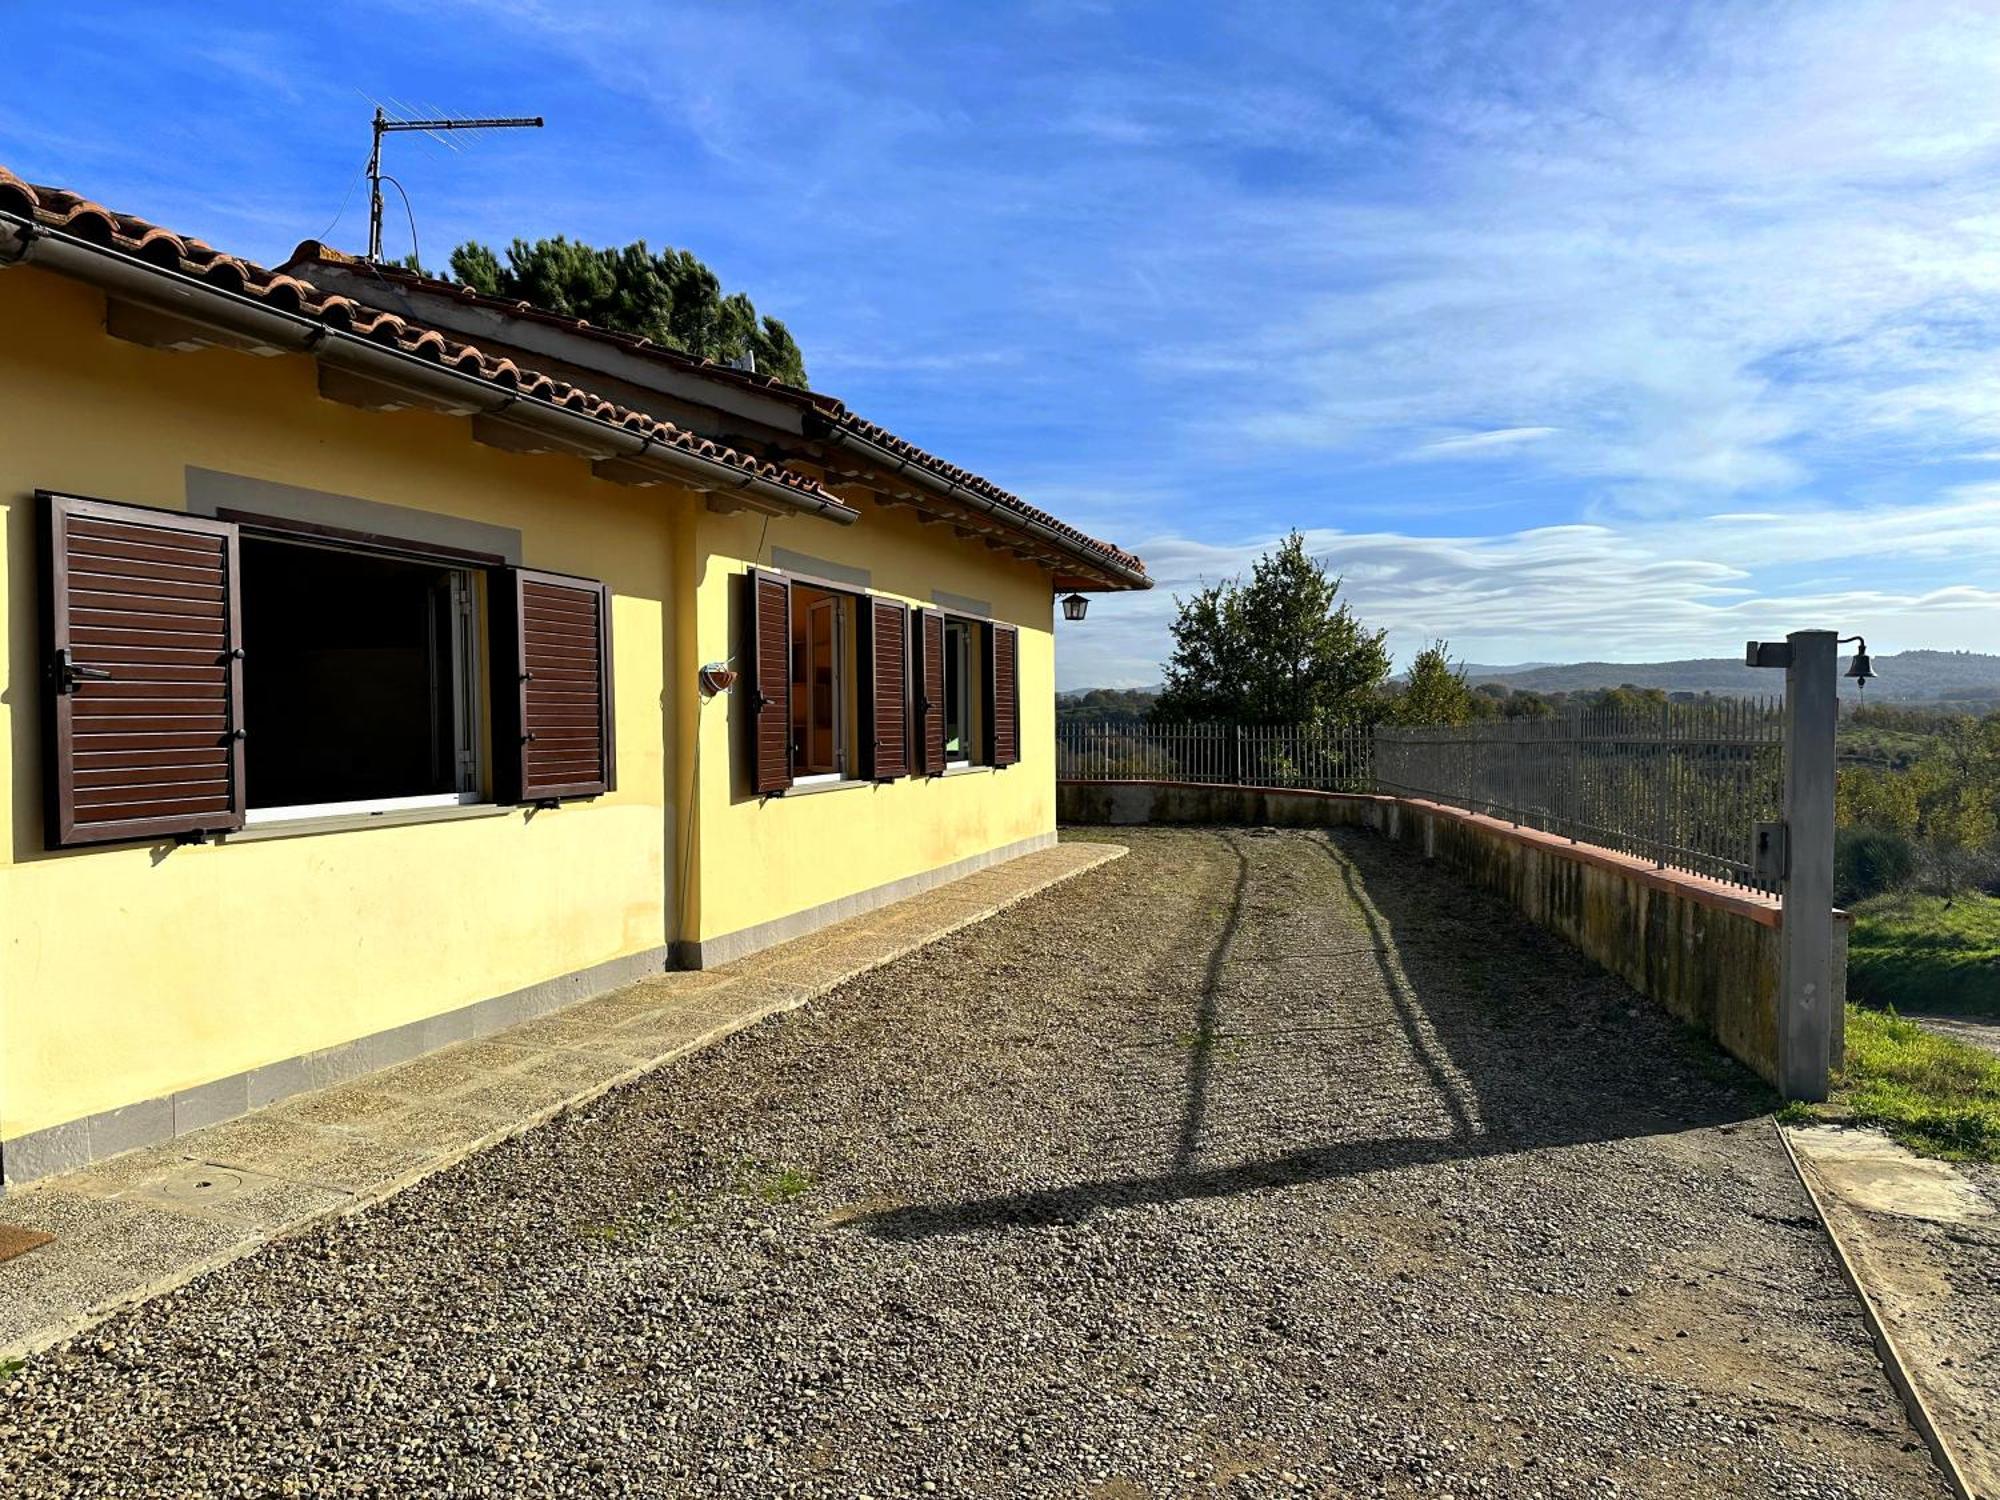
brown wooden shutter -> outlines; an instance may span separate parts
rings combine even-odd
[[[615,748],[611,656],[611,596],[603,582],[525,569],[502,569],[491,575],[489,610],[494,662],[493,721],[496,801],[526,803],[600,795],[615,788]]]
[[[871,778],[889,781],[910,774],[909,653],[908,610],[901,602],[872,598],[864,601],[868,629],[867,648],[869,707],[863,721],[869,726],[871,742],[867,762]]]
[[[759,794],[779,793],[792,785],[791,628],[791,599],[789,579],[753,568],[747,575],[746,623],[747,627],[749,778],[752,789]]]
[[[942,773],[946,766],[944,728],[945,690],[945,633],[943,616],[934,609],[918,612],[919,626],[916,635],[918,647],[917,693],[915,719],[916,761],[918,774],[933,775]]]
[[[235,525],[213,519],[43,492],[41,499],[44,655],[46,843],[52,847],[235,830],[244,823],[243,714],[238,533]]]
[[[1016,764],[1019,760],[1018,632],[1014,627],[990,624],[985,627],[987,664],[985,676],[985,698],[988,763],[997,767]]]

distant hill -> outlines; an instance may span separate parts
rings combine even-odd
[[[1776,694],[1782,687],[1782,673],[1745,667],[1740,659],[1708,658],[1657,662],[1587,662],[1570,664],[1468,665],[1465,670],[1471,684],[1490,683],[1543,693],[1589,691],[1628,685],[1677,692],[1748,696]],[[1870,702],[1909,704],[1961,703],[1970,706],[2000,702],[2000,655],[1926,650],[1873,657],[1877,678],[1869,684],[1866,696]],[[1856,697],[1854,686],[1843,678],[1840,689],[1845,700]]]
[[[1145,718],[1162,690],[1156,686],[1130,689],[1093,689],[1058,692],[1056,696],[1058,722],[1066,724],[1089,723],[1124,723]]]

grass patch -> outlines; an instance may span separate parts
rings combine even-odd
[[[692,1213],[675,1194],[662,1202],[637,1201],[613,1218],[582,1221],[573,1226],[579,1237],[606,1244],[643,1243],[664,1232],[679,1232],[692,1226],[695,1221]]]
[[[1937,1036],[1891,1010],[1881,1011],[1848,1005],[1846,1018],[1845,1065],[1835,1079],[1834,1103],[1852,1124],[1876,1126],[1915,1151],[1949,1161],[2000,1162],[2000,1059],[1947,1037]]]
[[[0,1359],[0,1384],[4,1384],[26,1366],[26,1360],[19,1358]]]
[[[1874,898],[1856,905],[1849,949],[1849,992],[1853,999],[1909,1012],[1949,1012],[2000,1015],[2000,898],[1973,892],[1956,896],[1948,905],[1942,897],[1901,893]]]
[[[807,1193],[813,1187],[813,1178],[810,1172],[798,1167],[783,1166],[744,1157],[736,1164],[734,1190],[741,1195],[758,1197],[768,1204],[775,1205],[793,1200]]]
[[[801,1196],[812,1187],[812,1175],[800,1168],[784,1167],[770,1174],[761,1185],[761,1194],[766,1202],[774,1204]]]

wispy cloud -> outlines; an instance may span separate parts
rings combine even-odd
[[[1417,459],[1474,456],[1538,441],[1554,436],[1560,429],[1544,426],[1528,426],[1497,429],[1437,439],[1420,445],[1410,456]]]

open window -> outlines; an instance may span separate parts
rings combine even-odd
[[[854,637],[854,601],[852,596],[794,581],[790,590],[791,624],[791,692],[793,777],[795,784],[848,779],[852,765],[851,744],[854,719],[855,672],[852,657]]]
[[[971,620],[948,616],[943,623],[943,704],[944,765],[948,767],[970,764],[975,757],[975,747],[979,744],[977,714],[981,696],[975,691],[978,625]]]
[[[257,737],[246,756],[248,822],[446,805],[478,800],[481,786],[475,578],[469,568],[248,533],[241,539],[245,717]]]

